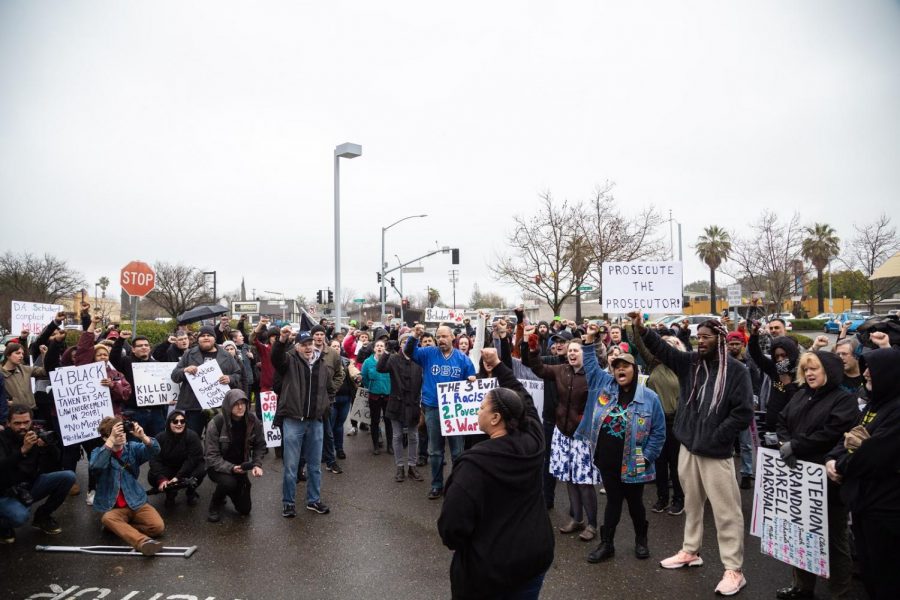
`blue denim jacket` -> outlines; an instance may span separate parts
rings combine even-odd
[[[664,412],[658,394],[638,383],[634,398],[626,409],[627,421],[624,443],[625,448],[620,479],[625,483],[641,483],[655,480],[655,463],[663,448],[666,436]],[[582,419],[575,433],[575,437],[590,442],[593,457],[601,425],[608,414],[618,401],[619,387],[613,376],[600,368],[592,346],[584,346],[584,369],[589,388],[588,397]]]
[[[114,459],[114,455],[106,445],[94,449],[91,454],[89,469],[97,475],[97,484],[93,507],[95,511],[106,512],[114,508],[120,488],[130,509],[136,510],[147,502],[146,492],[139,482],[140,465],[148,461],[160,452],[160,446],[155,438],[151,438],[153,444],[149,447],[140,442],[131,441],[127,442],[119,459],[127,468]]]

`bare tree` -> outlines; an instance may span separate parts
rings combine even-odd
[[[625,215],[619,209],[612,191],[616,184],[608,181],[596,188],[591,198],[581,210],[581,217],[577,221],[582,238],[586,241],[586,264],[585,279],[593,281],[597,291],[602,293],[602,267],[603,262],[654,260],[662,259],[665,255],[665,245],[657,233],[657,228],[664,222],[661,216],[652,206],[632,215]]]
[[[10,326],[12,300],[19,300],[43,303],[56,303],[63,298],[71,296],[83,287],[84,281],[82,274],[70,268],[65,261],[48,254],[39,257],[28,253],[17,254],[7,251],[0,259],[0,323]]]
[[[501,308],[506,306],[506,301],[501,294],[489,292],[485,293],[481,292],[479,287],[476,282],[473,287],[473,291],[468,303],[469,308],[473,309],[488,308]]]
[[[498,280],[513,283],[526,292],[539,297],[550,305],[554,313],[558,313],[562,304],[577,290],[578,282],[572,271],[571,256],[576,230],[580,217],[577,208],[570,207],[566,201],[555,203],[550,193],[546,192],[541,195],[542,205],[538,213],[527,217],[515,216],[512,232],[507,235],[506,242],[510,254],[498,257],[497,265],[490,267]]]
[[[728,270],[722,270],[735,279],[750,283],[753,291],[764,291],[775,312],[779,312],[784,302],[796,288],[796,280],[805,273],[797,272],[798,265],[802,265],[802,251],[805,229],[800,223],[799,214],[795,213],[788,221],[780,222],[776,214],[766,211],[752,228],[750,234],[745,237],[735,237],[729,258],[731,266]]]
[[[154,266],[156,274],[156,287],[146,298],[164,310],[174,319],[181,313],[200,304],[213,302],[204,274],[199,269],[181,264],[174,264],[158,262]]]
[[[853,225],[856,234],[850,242],[843,260],[850,269],[858,268],[866,278],[865,295],[864,299],[870,312],[874,313],[876,303],[883,299],[888,298],[900,288],[895,278],[874,281],[870,279],[875,270],[896,253],[900,250],[900,240],[898,240],[896,228],[891,225],[891,220],[885,213],[872,223],[861,226]]]

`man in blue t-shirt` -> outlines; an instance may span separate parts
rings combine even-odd
[[[444,439],[442,434],[438,407],[437,384],[465,380],[475,381],[475,369],[471,360],[464,354],[453,347],[453,334],[450,328],[446,326],[439,327],[436,333],[437,347],[419,347],[418,343],[425,331],[423,325],[417,324],[403,351],[423,368],[422,401],[428,436],[428,449],[432,478],[431,488],[428,495],[429,500],[441,497],[443,487]],[[464,440],[462,436],[448,436],[452,461],[456,460],[463,450]]]

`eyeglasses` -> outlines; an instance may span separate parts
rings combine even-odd
[[[714,339],[718,336],[714,335],[707,335],[703,334],[705,335],[699,335],[697,336],[698,340],[709,340]]]
[[[174,419],[172,422],[172,423],[177,425],[186,423],[186,420],[184,419]]]

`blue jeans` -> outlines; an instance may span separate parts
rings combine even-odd
[[[320,501],[321,471],[321,462],[323,442],[323,422],[317,419],[305,420],[286,418],[283,423],[282,429],[283,465],[283,503],[295,504],[297,477],[297,471],[301,454],[306,464],[308,481],[306,486],[307,504]]]
[[[742,476],[753,476],[753,449],[750,429],[748,428],[739,433],[739,440],[741,459],[741,465],[740,472]]]
[[[76,478],[74,471],[60,471],[52,473],[39,475],[31,485],[30,491],[35,503],[45,498],[49,499],[36,510],[36,516],[39,514],[43,516],[51,515],[65,500]],[[20,527],[26,523],[29,515],[29,508],[20,503],[17,499],[8,497],[0,497],[0,527],[9,528]]]
[[[428,434],[428,451],[432,477],[431,487],[437,489],[443,489],[443,468],[445,455],[444,438],[441,431],[441,425],[438,407],[423,406]],[[455,461],[463,451],[464,445],[464,436],[447,436],[447,440],[450,446],[451,460]]]
[[[334,445],[336,451],[343,451],[344,433],[344,426],[351,409],[352,399],[348,396],[336,396],[334,404],[332,405],[331,412],[333,433]]]

